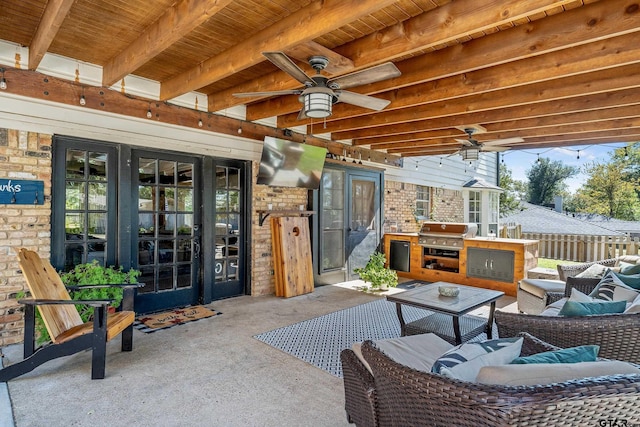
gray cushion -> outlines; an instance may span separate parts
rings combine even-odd
[[[590,377],[596,377],[620,374],[640,374],[640,369],[629,363],[618,361],[598,361],[594,362],[585,362],[562,364],[543,364],[486,366],[481,368],[476,379],[477,383],[514,386],[525,385],[542,385],[565,382],[565,381]]]
[[[565,282],[559,280],[543,279],[522,279],[519,283],[520,289],[525,291],[540,298],[545,298],[547,292],[563,292],[565,288]]]
[[[433,333],[429,333],[375,341],[375,346],[396,362],[420,371],[430,372],[433,364],[440,356],[454,346]],[[368,370],[371,372],[370,367],[362,355],[361,348],[361,343],[353,343],[352,349]]]

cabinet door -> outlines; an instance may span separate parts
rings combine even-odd
[[[514,263],[515,255],[513,251],[487,249],[479,248],[467,248],[467,276],[511,283],[514,277]]]

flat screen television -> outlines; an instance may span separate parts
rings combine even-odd
[[[257,184],[285,187],[298,187],[318,190],[327,152],[325,148],[289,141],[267,136],[264,142],[257,180]]]

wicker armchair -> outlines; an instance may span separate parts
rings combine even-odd
[[[373,401],[378,415],[377,423],[358,425],[403,426],[545,426],[557,425],[570,426],[599,425],[599,421],[616,419],[620,422],[632,423],[640,418],[640,375],[619,375],[570,381],[542,386],[507,386],[485,385],[454,380],[435,374],[418,371],[397,363],[376,348],[374,342],[366,341],[362,347],[363,355],[370,365],[375,377],[375,397]],[[526,335],[522,354],[532,354],[553,349],[554,347]],[[354,391],[345,389],[347,394]]]
[[[567,282],[566,281],[568,277],[575,276],[585,271],[591,266],[595,264],[600,264],[607,267],[614,267],[618,259],[616,258],[611,258],[592,262],[577,264],[557,264],[557,270],[559,274],[559,280]]]

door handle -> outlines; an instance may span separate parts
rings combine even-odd
[[[199,239],[194,239],[193,243],[194,245],[194,259],[199,259],[201,251],[201,247]]]

